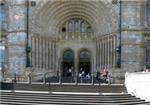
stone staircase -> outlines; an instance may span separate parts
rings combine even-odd
[[[11,83],[4,83],[2,84],[1,93],[1,105],[150,105],[150,102],[147,102],[129,94],[127,94],[126,89],[124,86],[125,85],[113,84],[109,85],[105,84],[100,84],[102,85],[97,84],[93,85],[83,84],[78,85],[68,84],[63,85],[55,84],[33,84],[19,83],[15,84]]]
[[[61,92],[92,92],[97,93],[95,92],[100,93],[126,93],[126,87],[125,89],[124,85],[118,85],[114,84],[110,85],[104,84],[99,84],[101,85],[97,84],[93,85],[89,84],[77,84],[79,85],[71,84],[64,84],[60,85],[58,84],[41,84],[37,83],[33,84],[21,83],[14,84],[12,83],[4,83],[3,82],[1,90],[2,89],[3,90],[20,90],[35,91],[46,91]]]
[[[150,105],[150,102],[145,102],[145,101],[125,93],[123,94],[119,93],[115,94],[73,94],[75,93],[67,94],[63,93],[63,94],[58,92],[57,94],[51,93],[33,93],[28,91],[28,93],[26,92],[1,92],[1,105]]]

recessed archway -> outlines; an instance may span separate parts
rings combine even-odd
[[[74,64],[74,54],[73,50],[69,49],[68,49],[64,51],[63,54],[62,59],[63,57],[62,66],[62,76],[69,77],[71,77],[73,72]],[[71,70],[71,71],[70,72],[70,70]]]
[[[89,51],[86,49],[82,49],[81,51],[80,49],[79,56],[79,73],[84,72],[84,76],[89,75],[87,74],[91,74],[91,55],[90,51]]]
[[[31,17],[32,21],[29,23],[31,23],[30,27],[31,26],[35,27],[30,29],[31,32],[40,34],[44,35],[48,35],[53,36],[55,37],[59,35],[59,31],[58,30],[62,25],[64,22],[69,20],[72,18],[77,18],[77,17],[85,20],[88,21],[93,28],[94,33],[97,35],[103,35],[114,32],[118,30],[118,16],[116,12],[114,12],[113,6],[109,0],[93,0],[89,1],[81,0],[71,0],[67,1],[57,0],[44,0],[46,1],[41,1],[37,3],[37,7],[35,9],[36,11],[33,10],[32,16]]]

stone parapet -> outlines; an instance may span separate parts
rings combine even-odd
[[[146,101],[150,101],[150,90],[149,92],[150,84],[150,73],[144,72],[138,72],[136,73],[126,73],[125,78],[125,85],[127,89],[127,91],[128,93],[136,96],[137,97],[142,98],[140,99],[145,99]]]

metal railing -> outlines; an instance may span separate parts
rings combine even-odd
[[[6,76],[5,74],[5,77],[10,77],[8,78],[4,78],[6,79],[2,82],[8,82],[21,83],[25,82],[23,83],[30,83],[28,84],[37,83],[46,84],[50,84],[54,83],[59,84],[71,83],[76,85],[81,84],[87,84],[91,85],[98,84],[104,83],[111,84],[112,78],[114,77],[108,76],[107,78],[103,78],[103,77],[99,75],[101,74],[97,75],[92,74],[88,76],[80,76],[80,74],[78,73],[73,74],[75,75],[69,76],[63,76],[59,71],[58,73],[51,71],[53,72],[48,72],[41,74],[43,73],[39,74],[35,74],[29,73],[28,75],[24,76],[16,74],[15,74],[12,76]]]

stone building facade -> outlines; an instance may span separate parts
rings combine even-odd
[[[93,76],[95,76],[97,72],[104,68],[108,68],[110,73],[114,78],[116,83],[121,81],[122,78],[126,72],[133,72],[142,70],[149,60],[148,56],[149,50],[146,50],[148,47],[147,41],[149,36],[148,11],[148,0],[80,0],[1,0],[0,2],[4,3],[7,22],[7,28],[5,37],[7,57],[7,68],[5,71],[5,75],[10,76],[14,74],[25,76],[29,72],[35,75],[51,72],[51,75],[56,75],[63,76],[65,72],[65,68],[72,68],[75,75],[79,75],[78,74],[81,68],[85,70],[86,73],[89,73]]]

